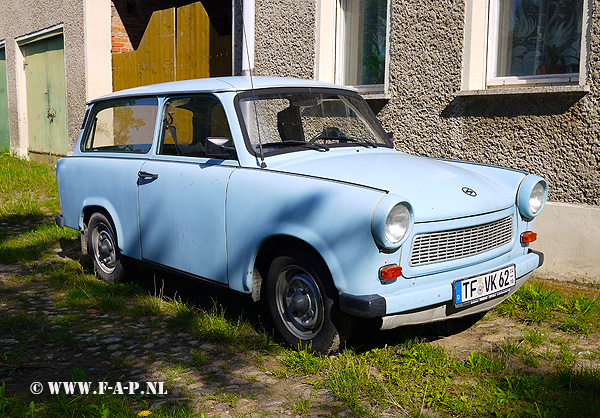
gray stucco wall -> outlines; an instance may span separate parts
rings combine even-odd
[[[56,25],[63,24],[64,47],[65,55],[68,144],[70,151],[74,148],[84,114],[86,101],[85,86],[84,11],[83,0],[46,0],[42,2],[38,0],[3,0],[0,16],[0,39],[5,41],[7,68],[7,77],[11,144],[11,149],[19,147],[19,128],[18,123],[16,65],[15,58],[18,47],[15,38],[34,33]]]
[[[592,88],[589,94],[553,93],[480,97],[460,97],[456,94],[461,86],[465,16],[465,1],[423,3],[416,0],[392,0],[390,52],[390,99],[372,103],[386,129],[393,132],[397,148],[414,154],[470,160],[522,169],[545,177],[550,182],[550,200],[600,206],[600,117],[598,104],[600,97],[598,82],[600,75],[600,20],[595,6],[591,19],[588,84]],[[257,0],[256,73],[262,75],[278,75],[313,78],[315,65],[316,2],[312,0],[283,1]]]
[[[314,78],[315,59],[316,13],[316,0],[256,0],[255,47],[255,71],[257,75],[270,76],[283,76],[310,79]]]

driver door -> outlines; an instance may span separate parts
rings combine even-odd
[[[227,119],[219,101],[211,96],[193,96],[193,97],[169,99],[166,103],[157,156],[144,164],[140,170],[138,182],[139,188],[139,213],[142,259],[202,278],[227,284],[227,255],[225,227],[225,208],[227,185],[231,174],[239,165],[233,154],[230,158],[211,158],[205,152],[208,137],[231,138]]]

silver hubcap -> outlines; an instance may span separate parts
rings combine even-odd
[[[97,224],[92,233],[92,241],[94,256],[99,267],[105,273],[110,274],[115,270],[116,264],[116,253],[114,239],[109,229],[103,224]]]
[[[301,268],[296,266],[290,266],[281,272],[278,278],[276,288],[277,306],[279,314],[288,330],[296,337],[300,339],[310,339],[317,335],[322,326],[324,314],[323,301],[318,286],[308,272]]]

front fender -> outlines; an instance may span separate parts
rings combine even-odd
[[[379,251],[371,232],[371,221],[373,210],[383,195],[381,191],[309,177],[257,169],[239,169],[231,175],[227,193],[226,224],[229,287],[235,290],[248,293],[252,291],[252,279],[254,263],[262,243],[276,235],[286,235],[303,241],[318,251],[328,267],[336,287],[341,292],[362,294],[378,283],[378,268],[386,262],[398,263],[399,253],[384,254]]]
[[[269,225],[265,225],[265,231],[273,231],[270,235],[261,237],[257,235],[255,241],[248,245],[255,249],[245,262],[246,277],[242,284],[244,291],[252,290],[253,281],[253,268],[261,248],[270,240],[276,237],[287,237],[299,240],[311,247],[321,255],[329,270],[332,277],[336,277],[336,282],[346,282],[347,279],[338,258],[333,250],[320,235],[304,226],[295,224],[281,224],[277,225],[272,223]]]

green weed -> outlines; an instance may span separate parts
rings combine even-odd
[[[526,330],[523,336],[524,341],[528,343],[533,347],[537,347],[544,343],[547,339],[547,337],[536,328],[532,329],[530,329]]]
[[[498,307],[499,312],[509,316],[516,317],[531,322],[540,322],[551,319],[554,315],[557,307],[561,300],[560,295],[554,290],[548,289],[538,282],[527,283],[523,286],[513,295]]]
[[[312,353],[306,350],[286,350],[279,361],[289,369],[289,370],[298,375],[311,375],[319,373],[327,365],[327,357],[314,353]]]
[[[310,411],[312,404],[312,400],[309,398],[305,398],[301,396],[290,396],[287,402],[287,406],[289,410],[303,417],[308,415]]]

